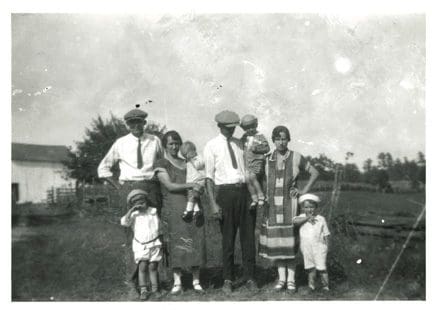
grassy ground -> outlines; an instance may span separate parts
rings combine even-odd
[[[69,218],[44,220],[40,219],[27,221],[24,226],[20,220],[12,228],[12,300],[133,300],[136,296],[131,296],[124,282],[121,254],[125,236],[119,226],[107,222],[101,217],[84,217],[74,216]],[[373,299],[405,240],[398,235],[392,238],[357,234],[355,230],[348,230],[343,233],[333,233],[328,263],[332,291],[326,295],[318,292],[311,295],[307,293],[305,276],[300,264],[297,275],[298,291],[294,296],[283,293],[275,294],[271,289],[276,278],[276,270],[265,261],[258,258],[257,279],[261,291],[252,293],[239,286],[231,296],[225,296],[220,289],[222,282],[220,268],[205,269],[202,276],[202,282],[207,291],[205,296],[197,296],[190,288],[179,296],[164,296],[163,300],[175,301],[204,300],[277,300],[308,299],[369,300]],[[370,221],[379,221],[383,219],[401,219],[411,226],[422,207],[414,202],[424,203],[424,194],[386,194],[355,192],[342,192],[337,209],[333,210],[332,218],[337,219],[341,215],[354,218],[363,217]],[[425,241],[416,237],[407,247],[382,294],[380,299],[425,299]],[[217,253],[221,245],[217,241],[217,235],[214,230],[211,234],[215,241],[209,244],[210,252]],[[324,200],[322,214],[329,214],[329,193],[322,193]],[[163,282],[164,291],[169,291],[170,282]],[[190,276],[186,276],[186,282],[190,283]],[[335,227],[330,226],[332,233]]]

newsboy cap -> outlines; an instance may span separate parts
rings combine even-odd
[[[225,110],[219,113],[215,116],[215,120],[217,123],[226,127],[234,127],[238,125],[239,125],[240,119],[237,113],[227,110]]]
[[[308,193],[306,194],[304,194],[299,197],[299,201],[298,201],[300,204],[308,200],[313,201],[316,203],[318,203],[320,202],[320,198],[316,195]]]
[[[148,114],[144,111],[136,108],[136,109],[131,110],[124,115],[124,120],[127,121],[133,119],[146,119],[146,118]]]
[[[148,193],[145,191],[141,189],[134,189],[128,194],[127,199],[127,204],[130,204],[131,200],[136,196],[141,196],[148,197]]]
[[[246,127],[257,123],[257,118],[253,115],[248,114],[242,117],[240,125],[242,127]]]

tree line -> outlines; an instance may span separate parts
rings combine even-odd
[[[320,180],[327,181],[333,181],[338,170],[342,172],[343,181],[354,183],[366,183],[374,185],[383,190],[391,191],[391,181],[407,181],[413,189],[425,184],[425,177],[426,161],[424,153],[418,152],[416,159],[410,160],[405,157],[403,159],[395,158],[389,153],[382,152],[378,154],[375,162],[369,157],[363,164],[363,171],[354,163],[348,163],[349,159],[355,155],[351,152],[347,152],[345,158],[345,163],[339,163],[335,162],[324,154],[320,154],[316,157],[307,156],[307,159],[320,171]],[[103,120],[100,115],[93,119],[89,127],[85,129],[85,134],[82,141],[75,141],[76,149],[69,148],[69,158],[64,163],[67,168],[66,175],[71,178],[78,180],[81,183],[92,183],[99,182],[97,175],[97,167],[116,139],[128,133],[128,131],[123,121],[119,118],[111,114],[110,118]],[[166,132],[166,127],[156,123],[149,122],[145,129],[146,132],[154,134],[160,137]],[[114,175],[118,176],[119,171],[118,167],[114,167]]]

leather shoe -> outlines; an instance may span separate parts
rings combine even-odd
[[[247,280],[247,281],[245,285],[248,290],[252,290],[253,291],[258,290],[258,287],[255,281],[251,279]]]

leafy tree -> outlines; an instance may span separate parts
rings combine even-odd
[[[126,126],[122,119],[118,118],[111,114],[110,119],[104,120],[99,116],[92,120],[90,127],[85,129],[85,134],[84,141],[76,142],[76,151],[70,149],[69,160],[63,164],[68,168],[66,172],[68,176],[75,179],[79,182],[90,183],[98,180],[97,172],[97,168],[100,162],[111,147],[115,140],[122,136],[126,135],[128,131]],[[145,128],[145,132],[154,134],[161,137],[167,128],[155,123],[149,122]],[[118,163],[113,168],[114,177],[118,177],[119,173]]]
[[[343,169],[344,173],[344,181],[349,182],[359,182],[361,178],[361,173],[357,165],[353,163],[347,163],[349,164],[345,164]]]

